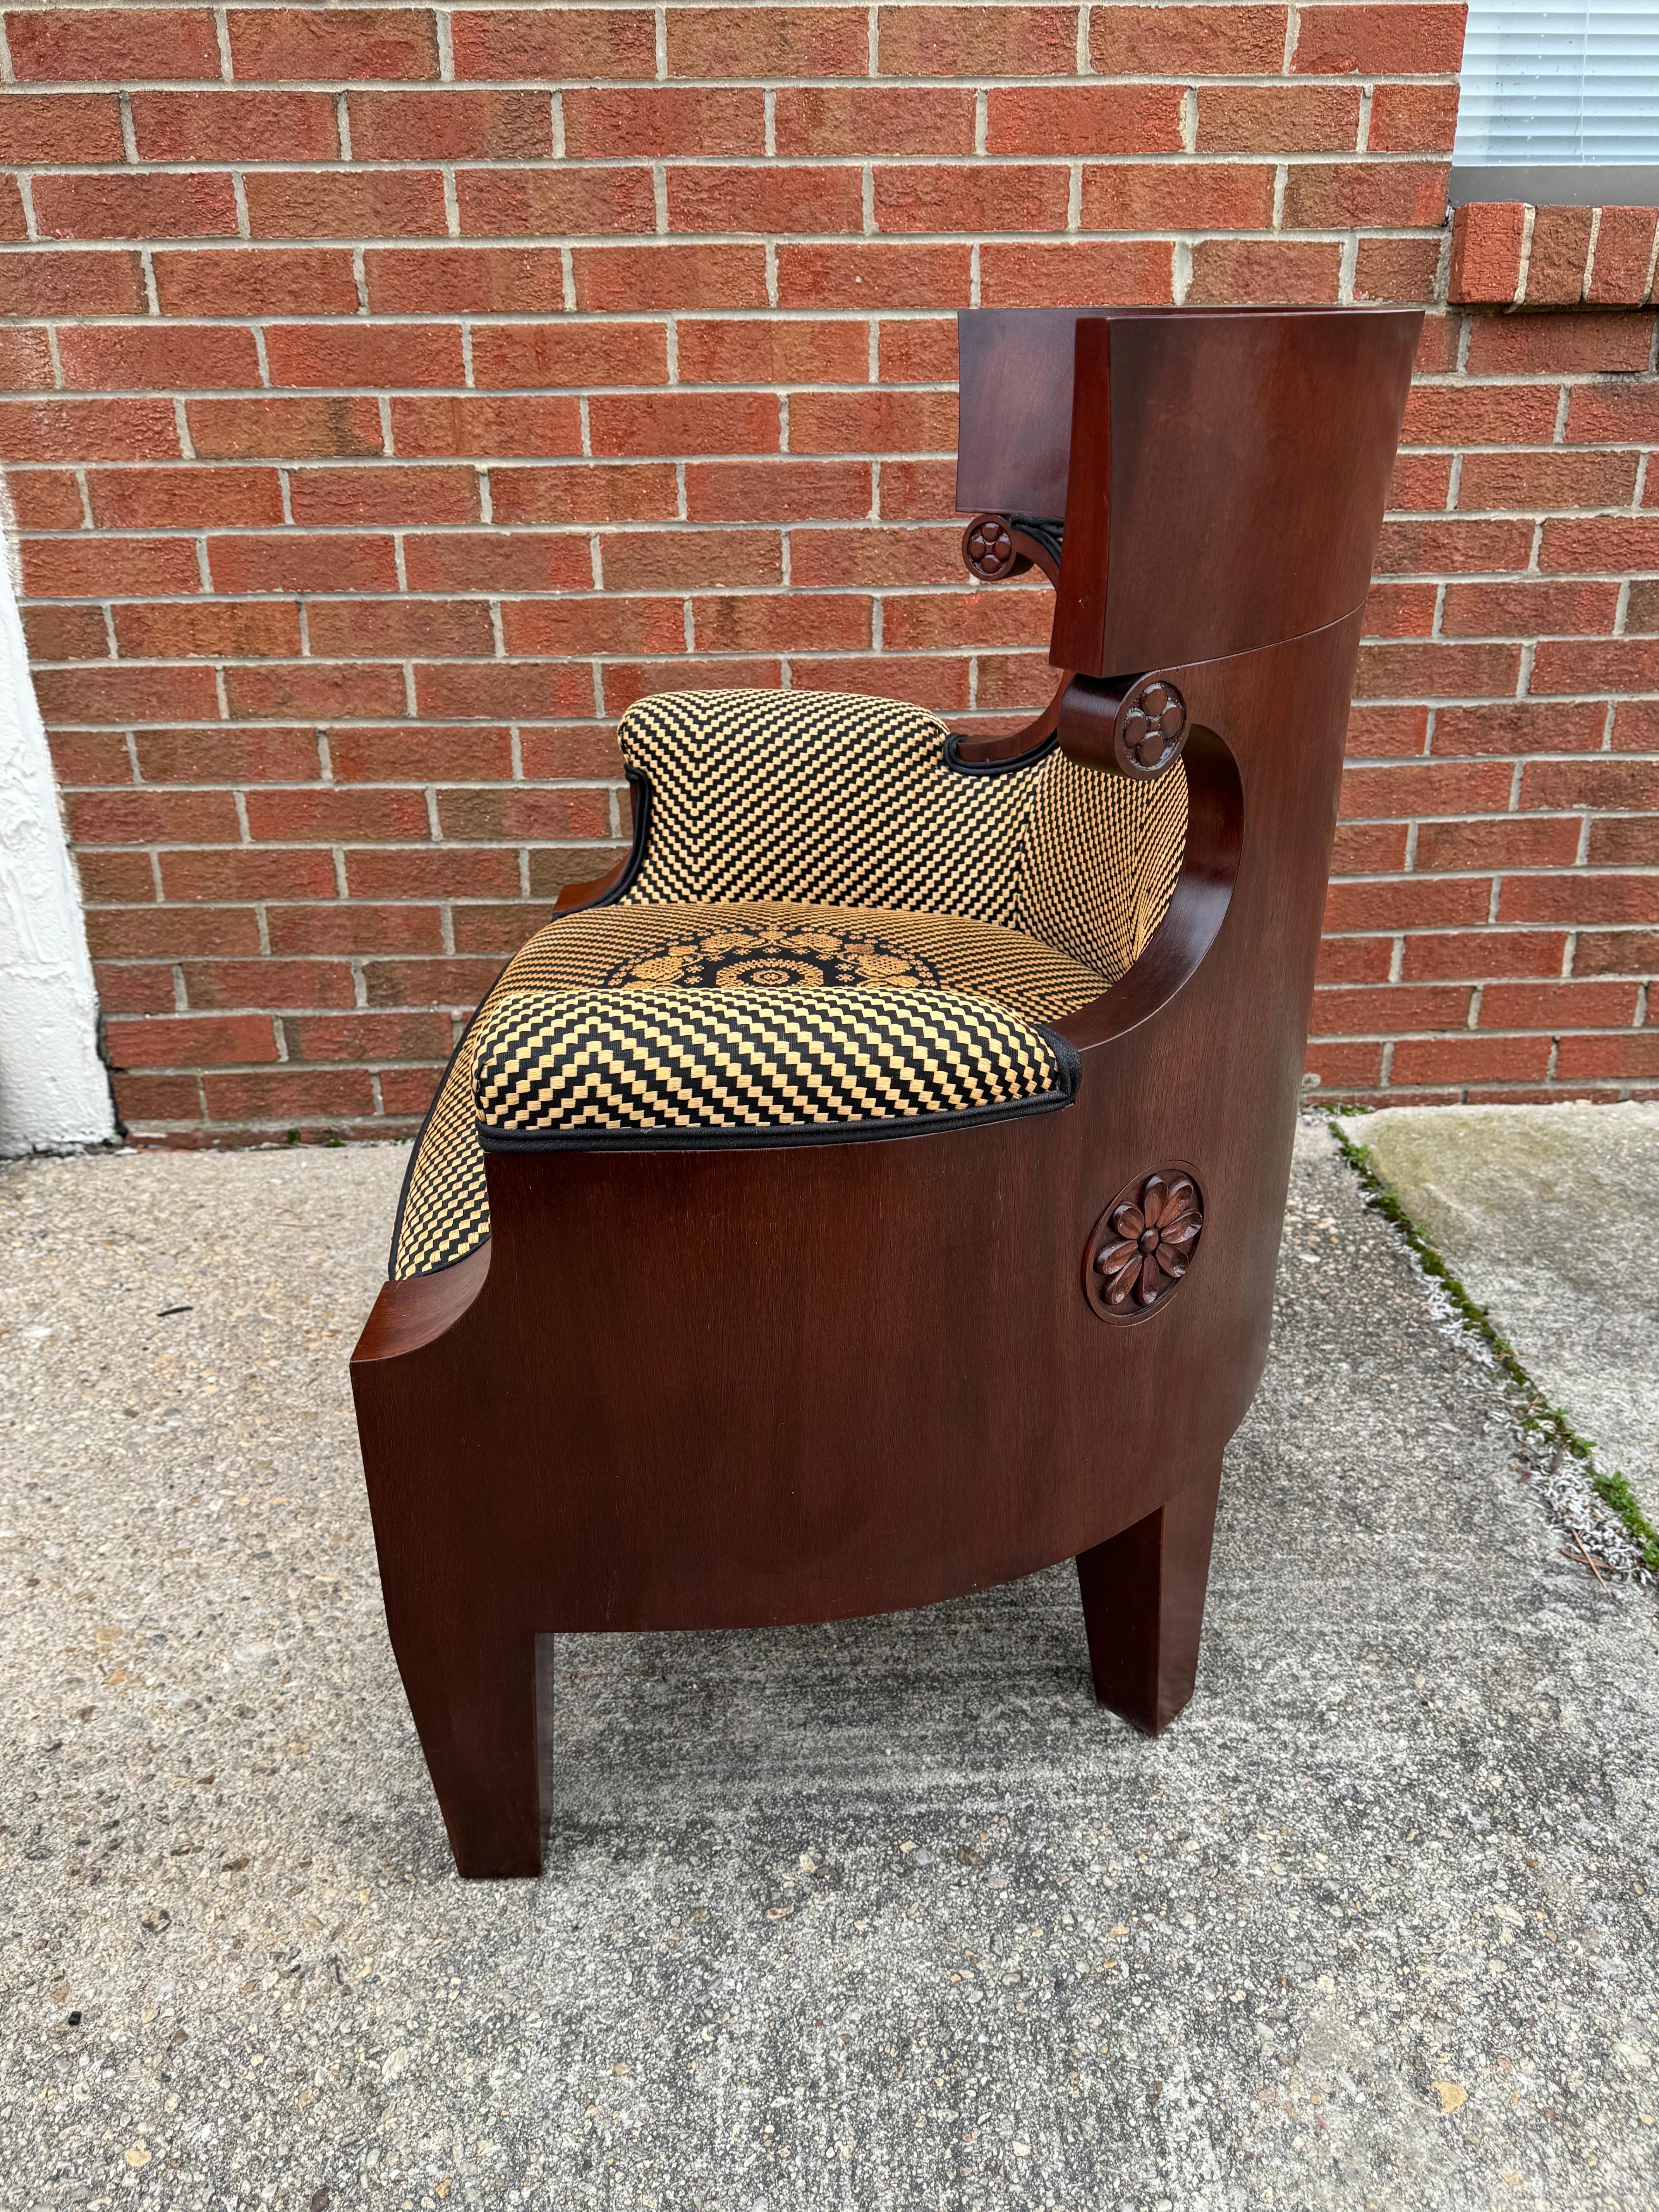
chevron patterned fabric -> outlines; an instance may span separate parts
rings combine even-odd
[[[1078,1080],[1072,1048],[1043,1027],[1097,998],[1127,970],[1167,909],[1184,847],[1187,790],[1180,770],[1146,787],[1079,769],[1055,752],[990,773],[963,771],[946,757],[945,724],[905,703],[824,693],[675,693],[639,702],[620,727],[624,758],[647,798],[634,872],[607,904],[562,915],[532,938],[504,970],[457,1049],[410,1165],[392,1248],[394,1279],[434,1272],[475,1251],[489,1233],[483,1147],[788,1142],[879,1135],[1064,1106]]]

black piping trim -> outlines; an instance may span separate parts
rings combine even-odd
[[[459,1261],[445,1261],[442,1267],[420,1271],[420,1276],[399,1277],[394,1273],[402,1230],[416,1166],[433,1116],[459,1056],[482,1009],[517,955],[516,950],[497,973],[453,1047],[413,1143],[401,1187],[392,1235],[386,1273],[387,1280],[418,1279],[441,1272]],[[636,880],[646,859],[652,818],[652,785],[645,773],[629,765],[624,771],[633,800],[633,836],[629,857],[621,877],[610,889],[582,907],[568,910],[571,915],[616,903]],[[568,915],[554,915],[550,921],[567,919]]]
[[[992,776],[1027,769],[1041,763],[1056,749],[1059,741],[1057,731],[1025,752],[1005,758],[980,761],[963,760],[959,749],[965,733],[949,732],[943,748],[945,767],[957,774],[974,777]]]
[[[482,1147],[489,1153],[782,1149],[803,1145],[882,1141],[934,1131],[981,1126],[1063,1109],[1074,1101],[1081,1079],[1081,1056],[1068,1039],[1045,1025],[1032,1024],[1054,1054],[1057,1087],[1028,1100],[909,1116],[892,1116],[836,1124],[778,1125],[758,1128],[672,1131],[635,1130],[572,1133],[508,1133],[478,1126]]]

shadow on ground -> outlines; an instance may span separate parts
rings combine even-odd
[[[1319,1131],[1300,1146],[1268,1377],[1228,1458],[1204,1659],[1194,1706],[1156,1745],[1091,1705],[1075,1585],[1067,1571],[896,1620],[769,1634],[560,1639],[558,1816],[540,1885],[463,1886],[454,1879],[383,1632],[343,1364],[379,1271],[402,1153],[392,1149],[95,1158],[0,1175],[0,1401],[9,1601],[0,1628],[6,2069],[0,2104],[16,2203],[78,2206],[840,2208],[1646,2207],[1659,2195],[1653,1904],[1659,1672],[1651,1596],[1594,1583],[1538,1510],[1492,1376],[1432,1313],[1411,1262]]]

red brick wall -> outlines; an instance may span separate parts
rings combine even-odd
[[[612,732],[617,712],[650,687],[708,681],[878,688],[987,726],[1041,695],[1046,594],[968,590],[951,521],[954,307],[971,302],[1443,298],[1445,191],[1463,12],[1455,5],[959,6],[15,7],[3,11],[0,177],[0,432],[36,671],[84,884],[122,1110],[137,1133],[174,1139],[410,1126],[467,1009],[565,881],[605,867],[625,830]],[[1650,313],[1432,319],[1365,650],[1313,1066],[1334,1091],[1535,1096],[1659,1085],[1645,986],[1659,939],[1659,489],[1644,458],[1659,429]]]

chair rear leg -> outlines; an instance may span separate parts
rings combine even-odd
[[[544,1795],[552,1708],[551,1636],[460,1629],[449,1637],[434,1635],[432,1624],[423,1624],[415,1635],[394,1638],[400,1671],[458,1870],[465,1878],[535,1878],[541,1872]]]
[[[1194,1683],[1221,1468],[1216,1468],[1121,1534],[1078,1556],[1077,1563],[1096,1698],[1152,1735],[1162,1732],[1191,1699]]]

